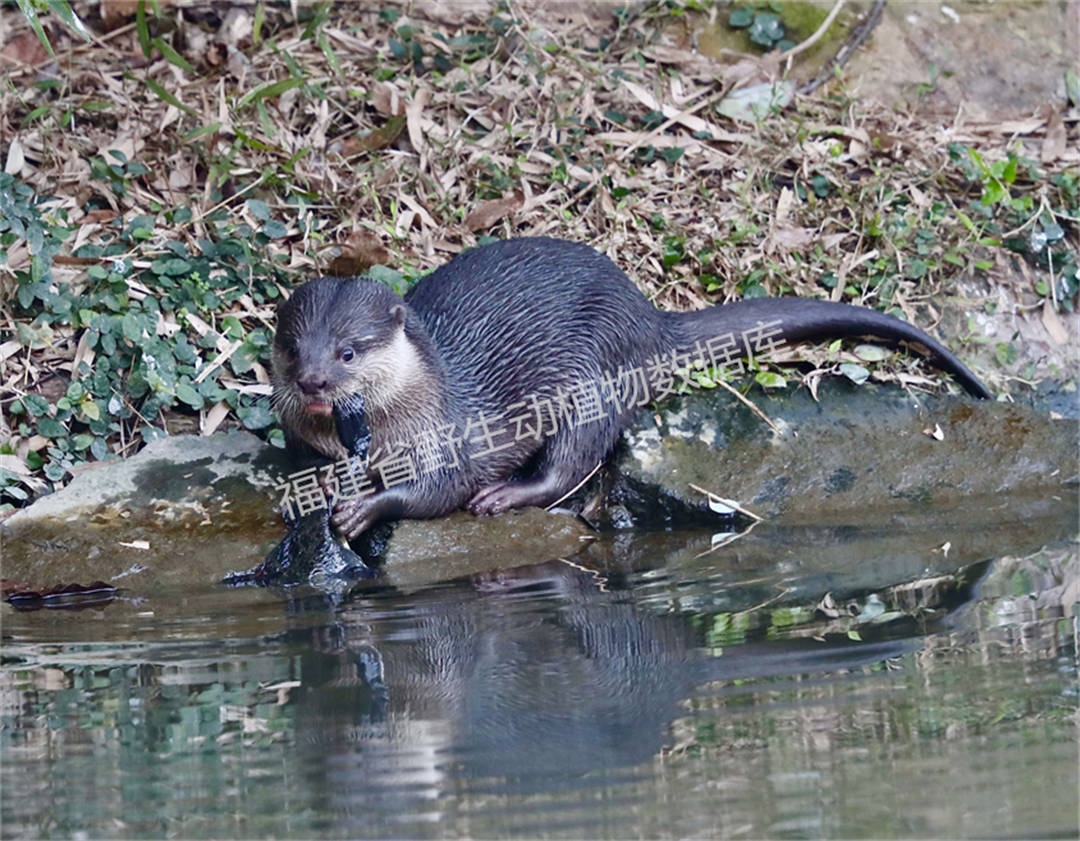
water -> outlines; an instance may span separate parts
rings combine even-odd
[[[265,591],[200,589],[79,611],[16,612],[3,606],[1,826],[4,838],[493,837],[596,838],[1077,837],[1077,625],[1068,613],[1079,569],[1072,521],[1060,512],[994,531],[999,554],[954,562],[926,549],[922,561],[901,558],[903,543],[940,546],[942,536],[883,524],[838,530],[759,530],[739,547],[708,553],[709,535],[671,535],[616,541],[610,552],[625,560],[591,569],[561,561],[425,586],[409,593],[377,587],[334,606],[312,593],[291,600]],[[889,568],[875,587],[843,582]],[[812,609],[828,591],[832,596],[831,618]]]

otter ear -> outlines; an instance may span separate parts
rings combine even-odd
[[[400,326],[404,325],[406,318],[406,309],[404,305],[396,304],[390,308],[390,317],[396,326]]]

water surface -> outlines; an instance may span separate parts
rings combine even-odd
[[[378,586],[335,604],[317,595],[203,588],[142,601],[129,594],[107,606],[77,611],[18,612],[3,606],[2,836],[119,838],[372,837],[781,837],[1075,837],[1077,833],[1077,627],[1066,594],[1041,600],[1030,595],[1076,579],[1075,528],[1067,506],[1031,517],[996,516],[984,530],[1001,551],[956,560],[971,524],[939,534],[888,521],[817,530],[771,528],[714,552],[710,534],[621,536],[608,545],[613,562],[591,569],[571,559],[511,570],[513,559],[492,557],[493,572],[407,592]],[[951,540],[958,548],[946,553],[925,549]]]

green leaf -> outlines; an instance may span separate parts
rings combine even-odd
[[[926,275],[928,267],[925,261],[917,258],[909,260],[905,265],[904,270],[905,277],[915,280],[921,279]]]
[[[62,423],[54,418],[48,417],[42,417],[37,424],[37,429],[38,433],[47,438],[61,438],[67,435],[67,430]]]
[[[1008,195],[1007,191],[1003,183],[996,179],[994,179],[985,184],[980,201],[982,205],[987,206],[1000,202]]]
[[[99,420],[101,415],[100,408],[94,400],[87,396],[80,403],[80,410],[83,415],[90,420]]]
[[[1074,69],[1071,68],[1065,71],[1065,81],[1067,95],[1073,107],[1080,107],[1080,77]]]
[[[680,147],[670,147],[661,150],[660,154],[663,159],[670,164],[673,164],[679,160],[683,155],[685,150]]]
[[[1006,184],[1010,184],[1014,183],[1017,174],[1018,158],[1010,156],[1008,162],[1005,166],[1001,177]]]
[[[181,139],[186,142],[196,139],[203,136],[213,134],[219,131],[222,124],[218,122],[204,125],[182,135]]]
[[[286,226],[277,220],[268,220],[259,231],[271,239],[279,239],[287,236],[288,230]]]
[[[151,45],[145,10],[146,0],[138,0],[136,8],[136,29],[138,41],[144,57],[150,58],[151,52]]]
[[[197,390],[190,385],[185,383],[179,383],[176,388],[176,395],[179,400],[197,410],[202,409],[204,405],[204,398]]]
[[[252,430],[261,429],[270,425],[274,420],[268,408],[258,405],[247,407],[242,407],[237,410],[237,414],[245,428]]]
[[[279,96],[283,93],[302,84],[302,79],[290,78],[260,85],[244,94],[237,103],[237,107],[241,107],[251,102],[265,98],[270,98]]]
[[[316,37],[319,47],[334,73],[339,76],[342,75],[342,67],[326,35],[324,30],[320,30]]]
[[[186,260],[179,258],[170,258],[164,262],[164,273],[170,275],[174,276],[186,274],[191,269],[191,264]]]
[[[270,208],[264,201],[257,199],[250,199],[245,203],[255,218],[262,222],[266,222],[270,217]]]
[[[49,410],[49,402],[39,395],[33,394],[27,394],[22,398],[21,402],[31,416],[41,416],[46,414]]]
[[[139,431],[145,443],[148,443],[168,437],[168,435],[165,431],[152,426],[144,426]]]
[[[853,363],[841,363],[839,367],[840,373],[856,384],[862,384],[869,378],[869,371],[863,366]]]
[[[978,235],[979,231],[969,217],[961,211],[957,211],[957,215],[964,227],[973,235]]]
[[[188,72],[194,72],[195,68],[172,47],[159,37],[151,40],[151,45],[159,50],[165,59],[184,70]]]
[[[748,27],[752,24],[754,19],[752,9],[745,7],[741,7],[732,11],[729,17],[728,25],[733,28],[744,28]]]
[[[265,20],[265,11],[264,4],[261,0],[256,5],[254,16],[252,36],[252,41],[253,45],[259,45],[262,39],[262,27]]]
[[[147,77],[142,80],[156,95],[169,104],[181,110],[190,116],[194,117],[198,116],[196,111],[180,102],[176,97],[164,89],[160,84],[150,77]]]
[[[138,342],[142,335],[142,327],[137,317],[133,313],[129,312],[122,317],[122,329],[124,337],[132,342]]]
[[[854,348],[854,352],[857,357],[863,361],[870,362],[879,362],[888,358],[891,354],[889,350],[881,345],[867,344],[860,344]]]
[[[46,35],[38,17],[33,0],[17,0],[19,6],[21,11],[35,33],[50,55],[55,57],[55,53]]]
[[[91,41],[91,38],[84,25],[77,15],[72,10],[67,0],[48,0],[48,6],[64,23],[78,34],[86,41]]]
[[[999,364],[1004,367],[1015,363],[1018,358],[1018,349],[1010,342],[1000,342],[996,344],[995,353],[996,358]]]
[[[783,25],[780,19],[777,15],[769,13],[756,13],[749,33],[751,41],[765,47],[769,48],[784,37],[785,33]]]
[[[778,373],[769,371],[759,371],[754,378],[756,383],[765,388],[781,388],[786,386],[786,379]]]

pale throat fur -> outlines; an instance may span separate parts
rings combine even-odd
[[[350,393],[359,393],[364,399],[372,436],[370,452],[400,445],[411,447],[425,435],[437,434],[440,418],[445,416],[445,396],[437,386],[437,379],[401,324],[389,342],[361,354],[350,364],[348,382],[332,384],[333,394],[327,396],[332,400]],[[275,404],[285,423],[313,448],[329,458],[341,459],[349,455],[338,438],[333,416],[309,414],[304,408],[308,400],[286,372],[287,363],[276,349],[273,355]]]

